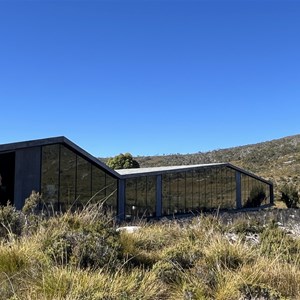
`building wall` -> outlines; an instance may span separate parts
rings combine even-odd
[[[124,215],[126,219],[146,217],[152,217],[169,216],[190,213],[197,213],[204,211],[223,209],[249,208],[272,203],[273,199],[272,190],[272,185],[266,183],[258,179],[227,166],[214,166],[197,168],[192,170],[184,171],[177,170],[156,175],[148,176],[138,176],[125,179],[124,190],[119,201],[125,201],[124,210]]]
[[[28,198],[33,190],[38,191],[40,190],[40,177],[41,155],[41,147],[34,147],[32,148],[18,149],[15,153],[15,175],[14,198],[14,203],[17,209],[21,209],[23,206],[26,198]]]
[[[76,146],[64,142],[58,141],[53,143],[49,140],[41,142],[31,142],[29,146],[25,143],[15,148],[11,145],[2,146],[3,160],[7,153],[13,153],[14,171],[15,176],[14,185],[14,203],[17,209],[21,209],[25,200],[33,190],[41,191],[44,204],[52,209],[65,211],[71,207],[81,207],[90,201],[97,202],[105,201],[105,205],[111,207],[117,214],[119,219],[139,217],[157,217],[217,209],[227,209],[257,206],[273,202],[273,188],[272,184],[229,164],[223,164],[208,166],[201,166],[192,168],[167,170],[121,176],[104,165],[98,164],[97,160]]]

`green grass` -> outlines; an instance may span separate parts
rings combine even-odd
[[[142,228],[134,233],[116,232],[116,225],[111,217],[103,213],[100,206],[88,206],[81,212],[63,214],[49,217],[34,215],[29,212],[22,213],[6,208],[9,221],[2,225],[0,232],[0,299],[20,300],[37,299],[41,300],[60,299],[112,300],[127,299],[141,300],[160,299],[170,300],[203,299],[231,300],[238,299],[300,299],[300,243],[299,238],[278,227],[272,219],[262,221],[253,213],[246,217],[239,217],[228,224],[219,216],[201,216],[185,221],[176,220],[141,224]],[[9,229],[6,224],[19,223],[19,228]],[[257,243],[251,242],[246,238],[250,235],[255,235]],[[234,235],[234,240],[228,237]]]

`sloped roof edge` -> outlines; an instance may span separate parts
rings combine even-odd
[[[14,150],[27,148],[36,147],[55,144],[64,144],[79,154],[85,157],[103,169],[110,173],[114,176],[118,178],[120,178],[121,177],[119,173],[112,169],[95,157],[74,143],[64,136],[60,136],[56,137],[52,137],[43,139],[40,139],[25,141],[18,142],[6,144],[1,144],[0,147],[0,153],[5,152],[14,151]]]
[[[86,158],[106,171],[116,177],[122,179],[133,177],[151,175],[155,175],[163,173],[167,173],[185,171],[191,170],[196,168],[200,168],[218,166],[225,166],[231,168],[249,176],[271,185],[273,185],[273,183],[248,171],[231,164],[232,163],[218,163],[204,164],[192,165],[170,166],[160,167],[146,168],[128,169],[114,170],[110,168],[104,163],[97,158],[93,156],[83,149],[74,143],[64,136],[57,136],[48,138],[25,141],[18,142],[5,144],[0,144],[0,152],[8,152],[13,151],[19,149],[42,146],[46,145],[57,144],[57,143],[64,144]]]

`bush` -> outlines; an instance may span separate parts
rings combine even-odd
[[[259,207],[262,203],[265,200],[266,196],[265,190],[263,186],[254,186],[251,191],[248,199],[244,206],[244,207],[249,208],[255,207]]]
[[[299,195],[297,189],[292,185],[284,185],[281,189],[281,201],[283,201],[289,209],[290,208],[297,208],[299,203]]]
[[[8,202],[6,206],[0,206],[0,238],[2,238],[6,239],[10,237],[16,236],[20,236],[24,227],[25,223],[25,220],[24,215],[13,206],[9,203]]]
[[[81,268],[101,268],[110,262],[111,266],[118,263],[118,259],[120,255],[120,245],[118,235],[109,220],[107,216],[102,215],[95,205],[91,205],[96,210],[91,210],[87,208],[80,212],[76,213],[69,212],[59,216],[53,217],[43,223],[47,230],[42,240],[42,250],[58,265],[64,266],[71,264]]]

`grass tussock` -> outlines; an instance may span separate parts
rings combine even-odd
[[[117,232],[114,220],[108,213],[103,211],[101,205],[89,205],[81,211],[49,216],[33,214],[31,206],[21,213],[8,206],[1,209],[0,236],[0,291],[1,299],[20,300],[31,299],[35,300],[66,299],[106,300],[133,299],[139,300],[156,299],[184,300],[215,299],[219,300],[262,299],[300,299],[300,241],[298,236],[278,226],[273,220],[243,219],[239,218],[227,224],[218,216],[199,216],[187,221],[168,221],[153,223],[144,223],[139,230],[129,233],[125,231]]]

